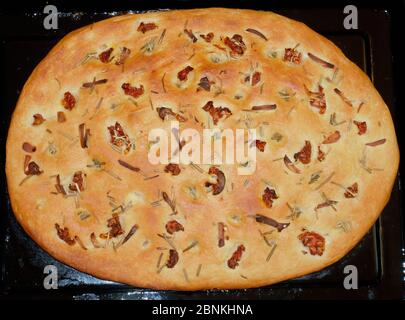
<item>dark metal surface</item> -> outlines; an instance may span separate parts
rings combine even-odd
[[[350,253],[337,263],[317,273],[271,286],[256,289],[240,290],[214,290],[194,292],[159,291],[135,288],[113,282],[103,281],[77,271],[56,261],[36,245],[26,234],[15,220],[8,199],[3,169],[1,175],[1,223],[0,228],[1,294],[11,297],[36,297],[86,299],[219,299],[258,299],[359,298],[365,299],[386,298],[400,298],[402,290],[401,276],[401,211],[399,182],[395,183],[391,198],[381,217],[365,237]],[[390,44],[390,15],[388,11],[364,9],[359,11],[360,30],[348,31],[344,29],[342,23],[343,17],[342,10],[332,9],[304,9],[272,10],[291,18],[305,22],[313,29],[329,38],[342,49],[345,54],[371,77],[376,87],[390,108],[394,118],[397,116],[394,100]],[[109,17],[111,13],[81,13],[65,13],[59,20],[60,29],[56,31],[45,31],[42,26],[43,15],[32,13],[13,16],[5,15],[1,17],[1,23],[11,22],[21,27],[6,29],[1,41],[1,77],[4,84],[1,88],[1,128],[0,139],[3,155],[9,121],[20,91],[27,78],[33,69],[55,43],[67,32],[89,23]],[[43,268],[50,264],[57,266],[59,274],[59,290],[48,290],[43,289]],[[343,289],[344,270],[345,265],[356,265],[359,273],[359,290],[348,290]],[[4,155],[0,162],[4,169]]]

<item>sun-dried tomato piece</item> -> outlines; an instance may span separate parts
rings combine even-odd
[[[245,78],[245,82],[247,83],[251,82],[251,86],[255,86],[256,84],[260,82],[261,78],[261,73],[257,71],[255,71],[252,75],[252,79],[251,81],[251,76],[249,75]]]
[[[194,70],[194,68],[190,66],[186,66],[185,68],[178,72],[177,76],[180,81],[186,81],[188,78],[189,71],[190,72]]]
[[[109,130],[110,136],[110,143],[120,148],[125,146],[124,153],[128,153],[132,146],[132,144],[128,136],[124,131],[122,127],[119,122],[116,122],[115,125],[111,126],[110,125],[107,129]]]
[[[139,88],[131,86],[129,83],[123,83],[121,87],[124,91],[125,94],[131,96],[135,98],[137,98],[143,94],[144,93],[144,89],[143,85],[140,85]]]
[[[337,88],[334,88],[334,92],[348,105],[351,107],[353,107],[353,105],[351,101],[346,97],[342,91]]]
[[[319,85],[318,86],[318,91],[312,91],[308,90],[306,86],[304,86],[307,93],[310,99],[309,98],[310,105],[319,109],[319,114],[324,114],[326,110],[327,106],[326,103],[325,94],[323,91],[323,87]]]
[[[27,169],[25,173],[27,175],[39,175],[44,172],[39,168],[38,164],[33,161],[31,162],[29,162]]]
[[[109,233],[109,237],[112,238],[116,237],[124,233],[124,231],[121,226],[119,218],[119,215],[116,213],[114,213],[111,218],[107,220],[107,225],[110,229]]]
[[[205,41],[209,43],[210,42],[211,42],[214,37],[214,33],[210,32],[209,33],[205,35],[203,34],[202,34],[199,36],[205,40]]]
[[[213,175],[215,175],[217,179],[217,183],[214,184],[209,182],[206,182],[205,185],[207,188],[212,186],[213,194],[213,195],[217,195],[221,193],[223,190],[225,186],[226,179],[224,173],[216,167],[210,167],[208,174]]]
[[[25,152],[32,153],[36,151],[36,147],[27,142],[24,142],[22,146],[22,147]]]
[[[169,268],[173,268],[177,263],[179,259],[178,252],[176,250],[172,249],[170,249],[169,252],[169,257],[167,263],[166,261],[166,266]]]
[[[57,191],[57,193],[62,193],[60,194],[66,195],[66,190],[65,192],[64,188],[61,183],[60,175],[58,175],[60,174],[56,175],[56,182],[55,187]]]
[[[253,73],[252,78],[252,86],[254,86],[258,83],[260,82],[261,78],[261,73],[257,71]]]
[[[172,234],[179,231],[184,231],[184,226],[175,220],[170,220],[172,221],[167,222],[165,226],[166,229],[169,234]]]
[[[75,97],[68,91],[64,93],[64,97],[62,101],[62,105],[63,105],[65,109],[70,110],[71,110],[75,107],[76,101]]]
[[[164,107],[158,107],[157,110],[159,116],[163,121],[168,116],[173,116],[177,121],[182,122],[188,121],[187,120],[187,119],[178,113],[173,112],[170,108]]]
[[[296,167],[293,163],[286,154],[283,159],[284,163],[289,170],[294,173],[299,174],[301,173],[300,169]]]
[[[167,116],[171,116],[175,117],[176,115],[176,113],[172,111],[172,109],[165,107],[158,107],[157,110],[159,117],[164,121]]]
[[[135,172],[139,172],[140,170],[140,168],[134,166],[120,159],[118,159],[118,163],[122,166],[130,170]]]
[[[304,232],[299,235],[297,239],[301,240],[304,246],[308,247],[311,255],[317,255],[322,256],[323,253],[325,248],[325,241],[324,237],[315,232],[304,231]]]
[[[348,187],[346,192],[344,194],[345,198],[353,198],[357,195],[358,191],[358,186],[357,181],[350,186]]]
[[[184,139],[180,141],[179,144],[179,148],[181,151],[184,146],[185,146],[186,142]]]
[[[308,53],[308,57],[317,63],[326,68],[330,68],[333,69],[334,67],[334,65],[333,64],[326,61],[318,57],[311,53]]]
[[[297,50],[294,48],[285,48],[285,51],[283,59],[285,61],[291,62],[295,64],[300,64],[301,62],[302,57],[302,53]]]
[[[271,218],[260,214],[256,214],[255,217],[256,222],[261,223],[272,226],[272,227],[276,228],[279,233],[290,225],[290,223],[282,223],[275,220]]]
[[[26,155],[24,161],[24,173],[27,175],[39,175],[43,173],[43,172],[38,165],[38,164],[33,161],[30,162],[31,158],[31,156],[30,155]]]
[[[67,227],[61,228],[59,224],[57,223],[55,223],[55,227],[57,231],[57,234],[60,239],[64,241],[69,245],[73,245],[76,243],[75,239],[70,237],[69,233],[69,229]]]
[[[111,61],[110,57],[112,52],[113,52],[113,48],[110,48],[104,51],[99,54],[99,60],[103,63],[107,63]]]
[[[97,238],[94,232],[92,232],[90,236],[91,241],[95,249],[96,248],[103,248],[103,247],[99,242],[97,239]]]
[[[79,245],[83,250],[88,250],[79,237],[80,236],[75,235],[74,238],[74,239]]]
[[[239,245],[236,250],[232,255],[230,259],[229,259],[227,263],[229,268],[234,269],[239,265],[239,262],[242,256],[242,254],[245,250],[245,249],[244,245]]]
[[[225,244],[225,224],[221,222],[219,222],[218,225],[218,247],[223,247]]]
[[[278,107],[277,106],[276,104],[269,104],[265,105],[262,105],[252,106],[250,110],[253,111],[265,111],[274,110]],[[249,110],[248,108],[247,110]]]
[[[337,129],[336,131],[332,133],[328,136],[326,137],[322,143],[323,144],[331,144],[337,142],[340,138],[341,136],[339,131]]]
[[[85,124],[83,123],[79,125],[79,136],[80,144],[82,148],[88,148],[88,147],[87,143],[90,135],[90,129],[85,127]]]
[[[294,154],[294,158],[297,162],[298,159],[301,163],[305,164],[309,164],[311,160],[311,153],[312,147],[310,141],[307,141],[306,139],[304,147],[298,152]]]
[[[268,41],[267,37],[261,32],[255,29],[251,28],[247,28],[245,31],[249,32],[258,36],[263,39],[263,40]]]
[[[184,31],[191,40],[193,43],[197,42],[197,38],[194,34],[191,29],[184,29]]]
[[[87,88],[93,90],[97,84],[98,85],[104,84],[108,82],[108,79],[102,79],[96,80],[95,76],[93,79],[94,80],[90,82],[86,82],[82,84],[83,89],[84,88]]]
[[[358,130],[358,135],[361,135],[366,133],[367,129],[367,123],[365,121],[361,122],[355,120],[353,121],[356,126],[357,126]]]
[[[255,143],[256,147],[260,152],[264,152],[265,147],[266,145],[266,141],[257,140],[256,138]]]
[[[122,127],[119,122],[116,122],[114,126],[109,126],[108,129],[110,133],[110,142],[114,144],[116,143],[116,138],[118,137],[122,137],[126,136]]]
[[[39,175],[44,171],[41,171],[38,165],[39,164],[37,164],[33,161],[29,163],[28,166],[27,174],[30,175]]]
[[[60,123],[62,123],[66,121],[66,117],[64,113],[65,112],[60,111],[58,112],[57,113],[57,121]]]
[[[173,214],[177,214],[176,208],[176,204],[173,198],[173,201],[164,190],[162,193],[163,200],[168,204],[171,209]]]
[[[78,171],[74,173],[71,184],[69,184],[69,189],[73,191],[84,191],[84,177],[86,177],[86,173],[85,175],[82,171]]]
[[[216,83],[213,81],[211,81],[207,78],[209,77],[204,77],[202,78],[201,78],[198,84],[199,88],[196,90],[198,91],[200,87],[206,91],[210,91],[211,85]]]
[[[178,164],[170,163],[165,167],[164,171],[168,173],[170,172],[173,176],[176,176],[180,174],[181,170]]]
[[[384,139],[380,139],[372,142],[366,143],[367,146],[375,147],[383,144],[386,142],[386,138],[382,138]]]
[[[317,157],[318,161],[323,162],[321,161],[325,160],[325,158],[326,154],[321,150],[320,146],[318,146],[318,153]]]
[[[124,244],[135,234],[139,227],[137,224],[134,224],[124,238],[120,245],[123,245]]]
[[[208,101],[202,109],[210,114],[213,120],[215,126],[217,124],[220,119],[224,117],[227,118],[231,115],[232,115],[232,113],[229,108],[225,107],[226,108],[220,107],[216,107],[213,105],[213,101]]]
[[[123,47],[120,50],[120,54],[118,58],[115,63],[116,65],[120,65],[124,64],[126,60],[129,56],[131,52],[131,50],[129,48]]]
[[[266,207],[271,208],[273,203],[273,200],[278,199],[278,197],[275,190],[268,187],[266,187],[262,196],[262,200],[263,200],[266,206]]]
[[[154,23],[147,23],[141,22],[137,29],[137,31],[139,31],[143,33],[147,33],[145,32],[156,29],[158,26]]]
[[[236,57],[234,56],[239,56],[243,55],[246,48],[246,47],[245,43],[244,43],[241,35],[235,34],[234,34],[232,38],[226,37],[225,36],[224,43],[231,51],[231,56]]]
[[[34,114],[33,116],[34,120],[32,124],[32,125],[37,126],[41,124],[45,121],[46,121],[41,114]]]

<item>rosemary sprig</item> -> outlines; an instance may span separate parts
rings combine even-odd
[[[199,265],[196,272],[196,277],[199,277],[201,271],[202,265],[203,264],[199,264]]]
[[[352,226],[350,221],[338,221],[335,228],[338,229],[339,229],[346,233],[349,232]]]
[[[321,175],[322,171],[323,170],[321,170],[316,172],[312,174],[311,173],[310,181],[307,183],[310,184],[314,183],[318,181]]]
[[[277,247],[277,244],[275,243],[269,253],[266,259],[266,262],[269,262],[275,251]]]
[[[337,126],[342,124],[346,122],[346,120],[343,120],[339,122],[336,121],[336,113],[332,113],[334,114],[331,114],[329,123],[334,126]]]
[[[276,132],[272,135],[271,140],[275,140],[277,142],[281,141],[281,140],[283,137],[280,133]]]
[[[298,218],[302,213],[302,210],[297,206],[291,206],[287,201],[287,205],[291,212],[291,214],[286,217],[293,220],[294,220]]]
[[[171,247],[175,250],[177,251],[177,250],[174,244],[171,240],[166,234],[162,233],[163,234],[156,234],[160,237],[166,241],[170,246]]]
[[[293,97],[296,95],[296,92],[288,88],[286,88],[278,92],[279,96],[284,100],[287,102]]]
[[[149,54],[152,53],[156,46],[157,39],[159,39],[156,37],[152,37],[154,38],[149,39],[140,49],[141,52],[145,54]]]
[[[185,268],[183,268],[183,271],[182,269],[184,277],[187,283],[188,281],[189,283],[189,278],[187,272]]]
[[[163,252],[161,252],[158,259],[157,264],[157,269],[160,269],[160,265],[163,257]]]
[[[321,189],[324,185],[330,181],[333,176],[334,176],[335,172],[332,172],[323,182],[318,185],[315,190],[317,190]]]
[[[197,245],[198,245],[199,242],[197,241],[193,241],[191,244],[184,249],[183,248],[183,253],[186,252],[191,249]]]
[[[165,82],[165,80],[166,72],[165,72],[162,77],[161,80],[162,86],[164,93],[166,93]]]
[[[97,52],[90,52],[88,53],[87,53],[83,59],[79,62],[78,66],[82,65],[86,63],[90,60],[93,59],[97,59]]]
[[[193,168],[201,173],[204,173],[203,169],[199,166],[195,164],[192,162],[190,164]]]

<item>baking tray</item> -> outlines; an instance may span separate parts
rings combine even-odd
[[[2,169],[0,178],[1,194],[0,259],[1,263],[0,294],[4,297],[13,298],[33,297],[37,298],[74,299],[320,299],[398,299],[403,295],[402,244],[400,188],[399,179],[395,183],[390,200],[377,222],[360,243],[340,261],[320,272],[266,287],[242,290],[210,290],[193,292],[161,291],[136,288],[113,282],[100,280],[69,267],[56,261],[34,243],[21,228],[14,217],[8,197],[4,171]],[[5,13],[0,17],[1,39],[1,75],[3,84],[1,88],[1,124],[0,143],[4,154],[7,131],[11,115],[21,90],[31,71],[61,37],[70,31],[93,22],[128,12],[129,7],[106,11],[82,8],[79,10],[57,7],[61,13],[59,20],[59,29],[48,31],[42,27],[43,15],[40,11],[33,9],[24,13],[13,12]],[[389,107],[395,120],[397,111],[394,99],[391,42],[390,44],[391,11],[383,9],[359,8],[360,29],[356,30],[344,30],[342,21],[344,17],[342,8],[264,8],[263,4],[251,2],[250,8],[271,10],[286,16],[303,22],[338,45],[347,56],[368,74]],[[357,266],[359,278],[359,290],[345,290],[343,286],[344,275],[343,270],[346,265]],[[58,269],[58,290],[45,290],[43,286],[44,275],[43,270],[46,265],[55,265]],[[173,3],[172,8],[205,7],[195,2],[179,1]],[[162,7],[160,3],[152,4],[147,7],[138,7],[139,10],[167,8],[167,4]],[[211,6],[227,6],[217,2]],[[4,169],[4,155],[1,159],[1,165]],[[16,28],[4,27],[15,24]],[[132,7],[130,12],[138,12]],[[247,7],[239,4],[238,7]]]

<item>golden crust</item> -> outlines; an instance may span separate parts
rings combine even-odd
[[[9,193],[15,215],[27,233],[43,248],[57,259],[77,269],[101,278],[127,283],[135,286],[161,289],[194,290],[213,288],[243,288],[263,286],[319,270],[340,259],[361,239],[374,223],[389,199],[399,163],[399,153],[393,124],[388,108],[366,75],[345,57],[338,48],[303,24],[269,12],[213,8],[181,11],[160,12],[114,17],[77,30],[64,37],[35,69],[25,85],[13,115],[7,140],[6,169]],[[236,128],[244,125],[259,128],[259,139],[267,142],[264,153],[258,152],[256,173],[251,176],[238,176],[233,165],[220,166],[227,179],[224,191],[215,196],[205,191],[204,184],[208,178],[208,165],[201,165],[202,174],[190,166],[180,165],[182,171],[177,177],[164,172],[164,165],[151,165],[147,159],[148,144],[147,133],[151,128],[170,125],[158,117],[156,107],[167,106],[189,118],[181,127],[202,128],[191,118],[196,117],[207,124],[207,113],[201,109],[208,100],[232,110],[232,116],[218,123],[217,128]],[[80,170],[86,173],[86,185],[77,202],[91,216],[81,220],[74,198],[55,193],[55,175],[67,179]],[[97,236],[110,230],[107,225],[114,204],[131,204],[119,217],[126,234],[135,223],[139,228],[128,241],[117,249],[112,248],[123,236],[105,241]],[[157,250],[170,245],[156,234],[166,233],[165,224],[174,217],[186,230],[175,233],[173,240],[180,258],[175,267],[158,270],[157,264],[163,265],[168,260],[168,250]],[[111,149],[107,127],[119,121],[129,136],[135,140],[137,148],[125,156]],[[313,145],[310,164],[296,163],[302,173],[296,174],[288,170],[282,161],[272,161],[288,155],[292,161],[307,139]],[[311,255],[298,238],[303,228],[325,237],[325,249],[322,255]],[[21,147],[25,141],[37,147],[31,158],[45,172],[21,182],[26,176],[22,168],[26,154]],[[230,57],[223,37],[242,36],[247,48],[241,57]],[[323,87],[328,108],[324,114],[310,104],[307,90],[317,91],[319,82]],[[172,187],[175,192],[178,214],[171,217],[172,210],[162,200],[157,208],[150,204],[158,198],[158,190],[171,194]],[[54,223],[68,228],[71,236],[78,235],[87,250],[76,244],[71,246],[58,237]],[[249,217],[255,214],[262,214],[291,225],[280,232]],[[124,83],[144,87],[145,93],[132,102],[120,87]],[[98,58],[82,60],[90,52],[100,53],[112,46],[115,60],[103,64]],[[297,50],[303,54],[301,64],[283,61],[284,48],[293,48],[299,43]],[[269,209],[262,202],[262,193],[269,184],[279,196]],[[82,122],[90,129],[89,148],[81,149],[78,127]],[[227,261],[240,244],[246,248],[236,269],[227,267]],[[61,103],[65,91],[71,92],[78,101],[72,111],[65,110]],[[277,103],[277,109],[269,112],[243,112],[248,106]],[[205,76],[216,82],[211,91],[196,91],[200,79]],[[228,239],[223,247],[218,247],[218,222],[225,223]],[[179,86],[177,73],[189,64],[194,68],[185,83]],[[131,53],[123,65],[114,65],[121,47],[131,48]],[[253,69],[261,72],[260,82],[254,86],[244,81]],[[93,78],[109,80],[92,90],[80,88],[84,82],[91,82]],[[322,194],[336,201],[336,212],[330,206],[314,211],[315,207],[324,201]],[[359,191],[354,198],[344,198],[344,189],[357,182]],[[321,144],[325,137],[338,129],[341,138],[334,144]],[[144,33],[136,30],[141,22],[153,22],[159,27]],[[307,56],[309,52],[333,64],[334,68],[326,68]],[[117,163],[119,158],[142,169],[141,173],[131,171]],[[353,120],[367,122],[367,132],[360,136]],[[106,163],[104,171],[88,167],[94,158]],[[266,232],[271,245],[278,244],[270,259],[266,261],[271,250],[259,231]],[[32,126],[33,116],[38,112],[47,120],[39,126]],[[93,231],[101,244],[106,243],[105,248],[94,248],[90,238]],[[316,156],[318,144],[326,154],[325,161],[319,162]],[[301,214],[293,219],[288,205],[301,208]],[[57,111],[65,112],[67,122],[57,123]],[[214,38],[210,44],[199,36],[214,32]],[[194,44],[185,32],[185,28],[192,31],[198,39]],[[268,40],[245,30],[249,27],[259,30]],[[385,143],[375,147],[364,144],[385,138]],[[145,51],[144,44],[155,42],[152,52]],[[321,172],[318,181],[308,184],[316,172]],[[292,94],[289,98],[279,92],[288,88]],[[337,118],[333,126],[329,120],[335,112]],[[191,187],[195,188],[196,198],[187,191]],[[195,240],[199,244],[183,252]],[[275,132],[281,134],[282,140],[274,139]],[[143,175],[160,177],[145,180]],[[49,145],[56,149],[56,153],[50,152]],[[343,96],[336,93],[335,88],[339,89]],[[350,99],[351,107],[343,98]]]

